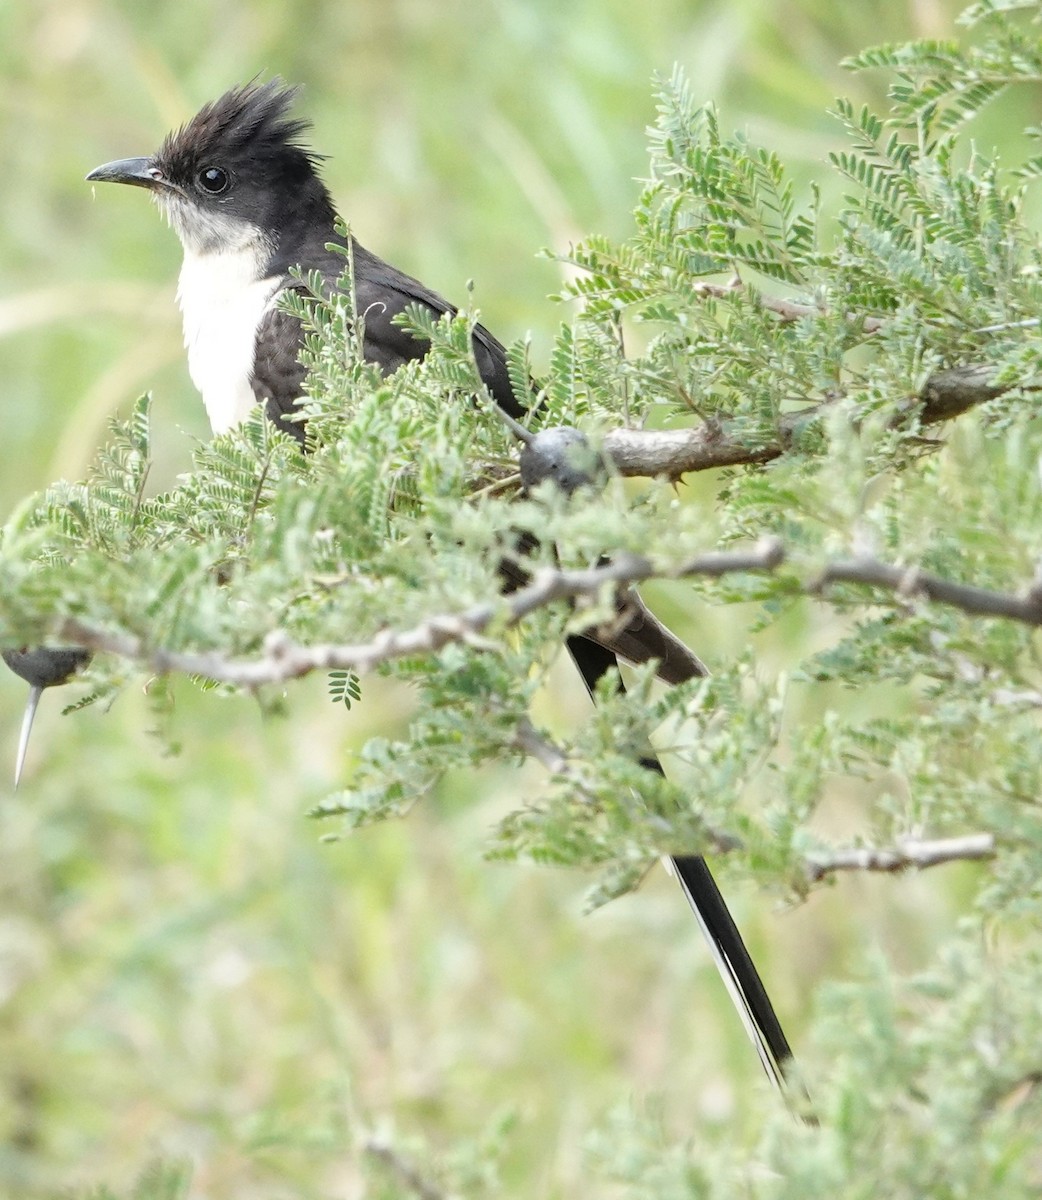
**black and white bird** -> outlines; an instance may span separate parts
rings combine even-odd
[[[299,362],[301,323],[277,303],[281,292],[301,285],[292,268],[319,273],[331,289],[343,271],[344,258],[326,247],[346,241],[334,228],[338,214],[318,171],[319,158],[301,143],[309,124],[289,114],[296,90],[276,80],[235,88],[208,105],[180,129],[170,134],[153,156],[112,161],[90,172],[88,181],[123,183],[147,189],[177,234],[185,252],[177,292],[182,315],[190,375],[201,394],[214,433],[229,430],[261,402],[269,419],[304,442],[297,404],[305,389],[305,373]],[[704,859],[680,856],[672,862],[769,1076],[779,1084],[792,1053],[757,972]],[[351,240],[357,311],[364,313],[364,355],[387,373],[425,354],[428,346],[392,322],[409,304],[420,304],[438,316],[456,311],[446,300]],[[569,648],[588,688],[617,666],[617,656],[639,663],[656,659],[661,678],[672,684],[707,673],[699,658],[662,626],[632,592],[625,597],[625,615],[614,630],[569,638]],[[510,387],[504,346],[479,324],[473,332],[473,348],[482,379],[494,401],[511,417],[524,417],[525,406]]]
[[[303,425],[295,417],[305,374],[299,363],[300,323],[275,304],[284,289],[302,286],[290,273],[295,266],[318,273],[333,287],[346,261],[328,246],[347,243],[335,230],[336,210],[317,169],[319,158],[299,143],[308,123],[287,115],[295,92],[276,81],[234,89],[204,108],[185,126],[168,136],[154,156],[113,161],[90,172],[88,181],[122,183],[146,188],[179,237],[185,253],[177,290],[191,377],[202,396],[213,432],[222,433],[241,421],[259,400],[272,420],[303,442]],[[419,302],[439,314],[455,311],[439,296],[354,242],[352,246],[357,309],[365,315],[366,355],[387,372],[425,353],[425,346],[391,321],[410,304]],[[474,330],[474,349],[482,376],[496,402],[515,417],[524,415],[508,381],[503,346],[480,325]]]

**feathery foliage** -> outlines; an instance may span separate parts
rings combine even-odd
[[[624,424],[724,428],[751,447],[783,440],[785,453],[768,464],[721,471],[713,505],[680,500],[671,481],[610,479],[600,494],[516,496],[516,447],[482,391],[469,346],[475,312],[439,321],[414,308],[404,321],[432,350],[386,380],[364,362],[347,261],[343,294],[289,299],[307,324],[309,456],[257,416],[196,451],[194,470],[164,495],[148,496],[148,401],[139,402],[83,484],[57,483],[11,518],[0,541],[0,626],[6,646],[55,637],[70,622],[134,639],[141,652],[215,651],[228,660],[265,656],[274,635],[304,644],[357,644],[489,601],[505,614],[477,636],[378,668],[410,685],[414,708],[400,732],[371,737],[340,787],[313,808],[332,835],[408,811],[449,773],[527,756],[533,731],[564,765],[490,832],[489,854],[597,870],[590,902],[601,903],[638,883],[658,856],[732,846],[727,867],[794,903],[821,885],[806,864],[833,849],[814,818],[845,789],[871,800],[856,807],[858,839],[875,846],[982,831],[996,836],[996,855],[970,882],[965,922],[932,970],[906,982],[881,974],[819,998],[820,1023],[808,1054],[820,1126],[793,1132],[784,1115],[766,1118],[755,1160],[663,1147],[654,1123],[595,1141],[593,1159],[631,1195],[678,1196],[864,1194],[1035,1193],[1040,965],[1022,930],[1039,920],[1042,836],[1037,794],[1042,674],[1034,629],[851,584],[809,600],[805,588],[830,559],[871,556],[1012,594],[1028,586],[1042,561],[1042,432],[1038,419],[1042,245],[1022,215],[1041,160],[1002,163],[969,140],[974,118],[1010,90],[1042,81],[1042,5],[979,3],[965,13],[966,38],[875,48],[849,60],[853,70],[886,70],[893,79],[887,112],[836,100],[837,141],[830,163],[848,190],[839,210],[824,212],[815,192],[800,197],[778,153],[723,131],[719,113],[695,102],[681,72],[658,82],[658,114],[631,238],[589,237],[565,256],[577,272],[563,294],[578,307],[554,340],[538,421],[582,424],[595,434]],[[697,553],[775,534],[787,546],[787,566],[771,573],[684,582],[684,604],[754,606],[759,627],[813,628],[780,673],[756,665],[754,652],[697,647],[713,661],[714,677],[662,691],[645,668],[569,728],[549,728],[535,715],[563,637],[611,614],[609,595],[583,606],[553,605],[509,629],[497,571],[527,533],[542,545],[526,566],[592,567],[606,555],[644,554],[666,578]],[[1008,390],[941,431],[920,426],[914,401],[937,370],[985,363]],[[87,677],[96,695],[127,686],[134,664],[100,654]],[[1001,930],[1017,963],[1007,974],[981,948],[982,929]],[[669,779],[652,776],[638,761],[651,737],[668,749]],[[331,699],[352,709],[359,680],[343,671],[330,679]],[[509,353],[514,386],[527,388],[530,351],[520,342]],[[865,700],[860,710],[833,699],[852,688]],[[798,438],[782,436],[793,413],[806,417]]]
[[[196,451],[195,468],[171,491],[148,498],[148,403],[142,400],[81,485],[59,484],[22,510],[3,531],[1,618],[9,644],[53,635],[65,618],[139,639],[144,650],[216,650],[230,658],[259,655],[274,632],[298,641],[356,642],[497,596],[497,564],[526,532],[557,548],[564,566],[591,566],[605,553],[646,553],[665,574],[697,551],[774,532],[785,540],[796,565],[771,576],[690,584],[701,603],[758,601],[766,623],[811,606],[794,585],[830,555],[860,549],[1014,591],[1042,554],[1031,382],[1040,339],[1030,316],[1041,308],[1039,239],[1017,219],[1025,186],[1014,170],[973,152],[959,166],[960,115],[969,117],[966,79],[986,62],[1004,87],[1035,80],[1029,33],[991,9],[971,14],[985,40],[968,48],[928,43],[865,53],[851,65],[896,71],[893,108],[883,116],[836,102],[849,146],[831,159],[853,188],[842,211],[825,217],[813,199],[799,203],[778,155],[723,133],[714,110],[695,104],[681,74],[661,81],[649,179],[639,199],[634,236],[623,245],[592,237],[568,255],[581,270],[567,291],[581,309],[559,335],[542,388],[544,422],[728,421],[751,444],[775,436],[786,413],[808,411],[800,443],[771,467],[727,473],[715,511],[677,502],[668,483],[650,480],[636,493],[617,478],[599,495],[513,497],[511,439],[481,392],[470,350],[471,314],[440,321],[414,307],[404,321],[431,353],[384,380],[364,361],[347,260],[342,293],[294,295],[287,302],[307,323],[309,457],[258,415]],[[716,663],[717,679],[653,695],[646,679],[627,693],[601,696],[597,714],[558,744],[570,764],[546,796],[504,822],[492,842],[494,854],[609,868],[632,883],[661,852],[699,850],[708,827],[738,831],[750,865],[787,888],[798,875],[806,828],[773,812],[824,782],[793,749],[808,733],[783,729],[775,688],[756,686],[744,660]],[[980,696],[983,673],[991,696],[1037,694],[1030,630],[1001,623],[985,627],[949,609],[910,613],[851,587],[828,600],[843,620],[832,645],[795,669],[800,684],[910,685],[907,714],[872,731],[832,722],[818,744],[823,762],[902,778],[910,798],[880,821],[880,837],[933,812],[935,833],[955,828],[988,805],[939,803],[970,762],[959,747],[985,740],[997,750],[994,780],[971,785],[1001,802],[1021,762],[1034,707]],[[372,743],[348,788],[317,808],[357,823],[409,806],[446,770],[520,754],[517,734],[564,632],[587,624],[604,605],[579,613],[559,605],[482,645],[458,645],[380,668],[416,684],[418,709],[403,741]],[[953,430],[940,454],[902,414],[930,370],[980,360],[1021,386]],[[668,725],[679,782],[650,781],[635,763],[646,738]],[[127,680],[127,664],[99,656],[89,680],[101,692]],[[358,681],[341,673],[330,686],[337,703],[356,699]],[[510,351],[517,382],[527,374],[527,350]],[[925,770],[894,760],[911,741]],[[1037,852],[1019,841],[1011,858]]]

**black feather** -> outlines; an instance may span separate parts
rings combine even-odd
[[[278,77],[264,84],[254,81],[230,90],[204,107],[187,123],[167,136],[154,158],[170,178],[179,181],[191,176],[196,165],[203,161],[244,160],[256,164],[258,169],[278,168],[283,172],[289,167],[302,174],[316,169],[321,157],[302,144],[299,139],[311,128],[310,122],[301,118],[291,118],[288,113],[299,91],[298,87],[286,87]]]

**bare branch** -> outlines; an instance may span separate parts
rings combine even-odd
[[[992,858],[996,852],[994,835],[980,833],[938,840],[901,839],[893,848],[858,847],[833,851],[827,854],[808,856],[805,862],[806,873],[811,882],[817,882],[829,874],[844,871],[869,871],[895,873],[909,869],[923,869],[942,864],[958,861],[977,861]]]

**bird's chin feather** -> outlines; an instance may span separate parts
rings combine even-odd
[[[266,239],[259,229],[251,223],[221,211],[203,207],[175,192],[154,192],[153,198],[165,219],[177,235],[186,253],[201,255],[216,253],[237,253]]]

